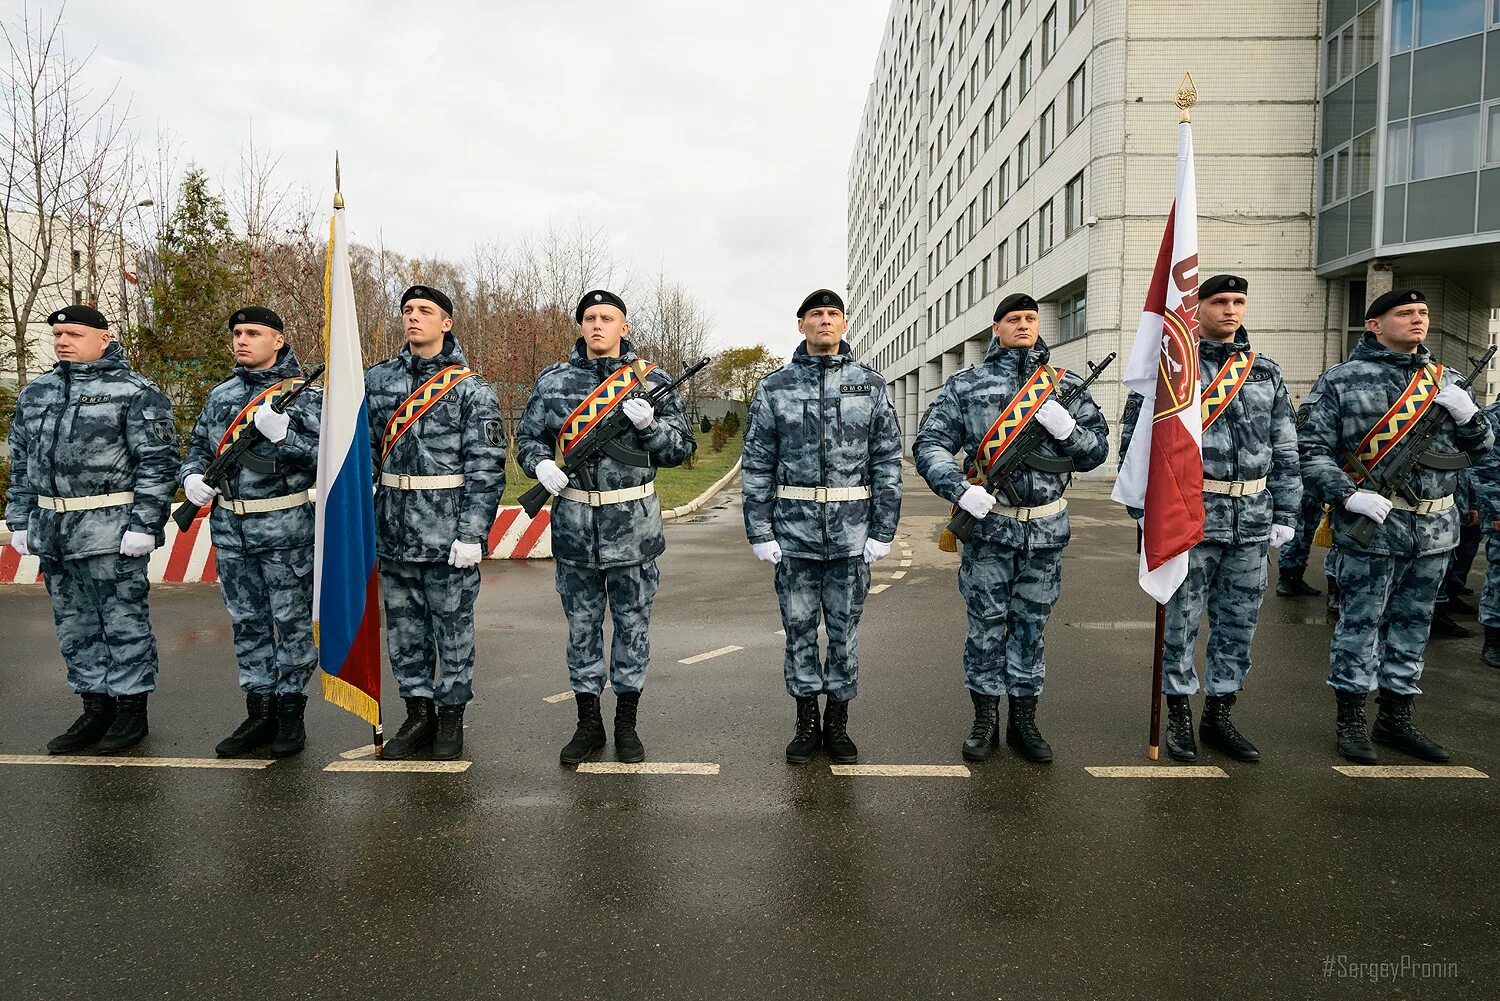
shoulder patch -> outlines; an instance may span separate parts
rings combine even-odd
[[[1297,409],[1295,417],[1295,425],[1299,428],[1305,426],[1310,419],[1311,413],[1312,401],[1305,402]]]
[[[854,386],[840,386],[840,392],[844,395],[862,395],[866,396],[871,395],[873,391],[873,387],[869,385],[858,385]]]
[[[488,419],[483,421],[483,432],[486,440],[490,445],[499,446],[503,444],[504,438],[503,426],[501,420],[495,419]]]

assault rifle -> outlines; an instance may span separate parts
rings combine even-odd
[[[1062,473],[1072,472],[1074,465],[1070,458],[1040,455],[1040,448],[1051,436],[1033,417],[999,459],[986,477],[985,488],[1012,507],[1024,506],[1013,482],[1013,475],[1024,465],[1041,472]],[[1057,392],[1057,401],[1066,408],[1081,397],[1087,389],[1115,360],[1117,354],[1111,351],[1099,365],[1088,361],[1089,373],[1078,385]],[[948,530],[960,541],[968,543],[980,520],[960,508],[949,523]]]
[[[1445,409],[1433,402],[1401,440],[1398,453],[1379,464],[1380,472],[1371,469],[1352,451],[1346,453],[1347,466],[1361,478],[1360,488],[1374,490],[1388,499],[1400,498],[1410,505],[1417,505],[1422,499],[1416,490],[1418,468],[1452,471],[1468,467],[1472,461],[1466,453],[1433,452],[1427,448],[1439,431],[1441,423],[1448,415]],[[1364,516],[1356,516],[1357,520],[1344,534],[1345,538],[1361,548],[1367,547],[1380,523]],[[1496,349],[1493,345],[1478,359],[1469,357],[1475,368],[1455,384],[1466,390],[1485,370]]]
[[[239,436],[212,461],[202,474],[206,485],[220,490],[236,466],[242,466],[253,471],[268,474],[275,471],[274,461],[268,463],[250,453],[255,445],[267,439],[254,425],[252,421]],[[271,404],[271,410],[282,414],[301,392],[322,376],[326,366],[318,364],[305,378],[304,382]],[[172,514],[173,519],[181,531],[186,531],[202,508],[186,500]]]
[[[597,490],[593,474],[594,463],[604,454],[633,466],[649,466],[649,455],[625,445],[623,437],[633,426],[623,412],[624,399],[609,410],[605,417],[571,448],[560,464],[560,468],[571,478],[575,477],[584,490]],[[684,370],[680,376],[643,394],[640,387],[645,381],[640,379],[625,399],[641,396],[657,411],[679,386],[710,364],[711,358],[705,357]],[[519,502],[529,517],[535,517],[551,496],[539,482],[521,496]]]

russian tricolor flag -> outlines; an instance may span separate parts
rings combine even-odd
[[[366,719],[380,731],[380,604],[376,564],[371,452],[363,364],[355,307],[342,196],[336,195],[326,264],[324,350],[327,365],[318,463],[313,612],[325,699]]]

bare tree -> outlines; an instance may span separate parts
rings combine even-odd
[[[633,327],[637,349],[642,355],[675,374],[705,355],[713,320],[710,314],[695,298],[680,285],[669,280],[663,272],[658,272],[645,303]],[[690,416],[697,413],[697,401],[703,394],[702,382],[691,380],[683,387],[682,394]]]

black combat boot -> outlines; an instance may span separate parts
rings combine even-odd
[[[1492,626],[1484,626],[1484,643],[1482,653],[1482,662],[1487,666],[1494,668],[1500,668],[1500,627]]]
[[[857,762],[858,754],[857,748],[847,732],[849,709],[849,701],[836,701],[829,696],[823,722],[823,746],[833,764],[852,764]]]
[[[576,694],[578,725],[572,738],[560,753],[560,763],[565,764],[577,764],[593,753],[602,749],[607,742],[600,709],[599,695],[580,692]]]
[[[270,693],[247,692],[245,697],[247,717],[231,735],[218,743],[214,751],[218,757],[234,757],[256,749],[272,741],[278,730],[275,714],[276,696]]]
[[[1365,713],[1365,693],[1336,691],[1337,707],[1336,744],[1339,755],[1357,764],[1370,765],[1376,764],[1378,760],[1367,729]]]
[[[1430,635],[1432,639],[1451,639],[1464,638],[1471,635],[1471,631],[1454,620],[1448,612],[1445,603],[1435,606],[1430,629]]]
[[[614,721],[614,737],[616,745],[616,755],[619,761],[627,763],[637,763],[645,760],[645,749],[637,733],[637,725],[638,707],[641,696],[640,692],[616,692],[616,711]]]
[[[437,726],[431,749],[431,755],[434,760],[456,760],[463,750],[463,737],[465,704],[443,705],[436,708]]]
[[[1330,575],[1325,578],[1327,588],[1325,606],[1327,616],[1334,618],[1339,617],[1339,597],[1336,579]]]
[[[1046,763],[1052,761],[1052,750],[1037,728],[1035,719],[1037,696],[1011,696],[1009,698],[1006,743],[1032,763]]]
[[[1259,752],[1251,742],[1238,732],[1230,717],[1230,710],[1236,700],[1236,693],[1230,693],[1222,696],[1206,695],[1203,714],[1199,728],[1199,738],[1208,746],[1242,762],[1257,762],[1260,757]]]
[[[402,697],[407,709],[407,716],[394,738],[384,744],[381,750],[381,759],[398,760],[409,758],[421,751],[430,749],[436,732],[436,717],[433,699],[428,696]]]
[[[1451,757],[1449,751],[1414,727],[1412,720],[1412,705],[1414,696],[1381,689],[1376,700],[1378,708],[1377,719],[1372,731],[1373,741],[1426,761],[1436,763],[1446,763]]]
[[[306,740],[304,717],[307,695],[300,694],[284,694],[277,696],[276,714],[277,720],[275,735],[271,745],[271,756],[278,758],[293,756],[301,752],[305,746]]]
[[[1463,600],[1456,589],[1449,591],[1446,600],[1443,604],[1445,610],[1450,616],[1458,614],[1469,616],[1477,616],[1477,608],[1472,604]]]
[[[111,754],[130,749],[139,743],[149,732],[147,713],[148,693],[118,696],[116,700],[116,713],[113,721],[98,743],[96,749],[99,754]]]
[[[1282,597],[1307,597],[1318,596],[1323,593],[1309,584],[1304,579],[1305,568],[1294,571],[1290,570],[1282,571],[1279,575],[1275,593]]]
[[[987,695],[971,690],[970,694],[974,709],[974,721],[967,739],[963,742],[962,755],[966,761],[983,761],[988,759],[999,745],[998,696]]]
[[[1169,756],[1174,760],[1191,761],[1196,760],[1196,743],[1194,738],[1192,714],[1188,695],[1168,695],[1166,698],[1168,709],[1167,734],[1166,745]]]
[[[786,761],[790,764],[803,764],[809,761],[820,745],[821,740],[820,717],[818,695],[795,697],[797,712],[794,736],[787,746],[785,751]]]
[[[50,740],[46,747],[50,754],[70,753],[85,749],[98,742],[109,728],[115,718],[116,706],[114,698],[104,693],[82,692],[83,711],[66,732]]]

